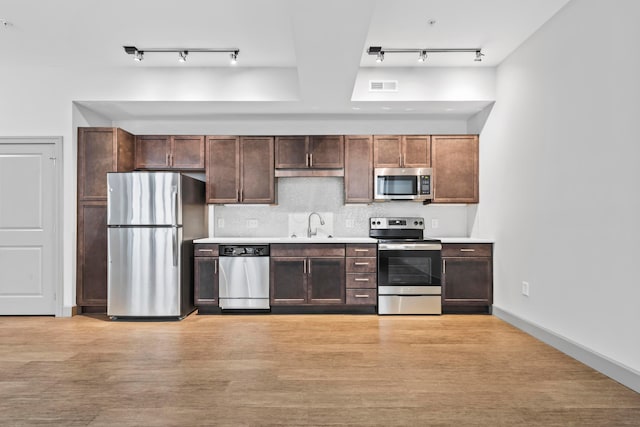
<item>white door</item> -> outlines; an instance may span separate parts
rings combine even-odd
[[[55,293],[58,283],[55,229],[57,206],[57,191],[55,165],[56,143],[31,143],[30,139],[20,140],[3,137],[0,141],[0,315],[51,315],[56,313]]]

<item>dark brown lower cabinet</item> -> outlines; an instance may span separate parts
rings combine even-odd
[[[78,216],[77,279],[77,305],[81,307],[83,311],[92,311],[87,307],[99,307],[99,311],[106,309],[107,301],[107,203],[100,201],[79,202],[78,209]]]
[[[272,257],[270,269],[271,279],[271,305],[312,305],[343,304],[345,300],[345,258],[310,258],[288,257]]]
[[[442,295],[443,313],[460,313],[471,312],[490,313],[493,300],[492,261],[492,244],[443,244],[442,258],[443,288]]]
[[[219,302],[218,300],[219,288],[219,271],[218,244],[194,244],[194,300],[196,307],[200,308],[205,307],[217,307]]]
[[[345,252],[344,245],[302,244],[272,244],[271,248],[270,271],[270,298],[272,306],[285,305],[320,305],[345,304]]]
[[[307,300],[307,277],[306,273],[307,259],[295,257],[272,257],[270,260],[270,301],[272,305],[293,305],[306,304]]]
[[[309,258],[307,271],[308,303],[321,305],[328,304],[341,304],[345,302],[345,260],[343,256],[342,258]]]

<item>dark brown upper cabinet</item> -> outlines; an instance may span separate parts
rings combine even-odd
[[[373,202],[373,139],[371,135],[347,135],[345,138],[345,164],[344,179],[345,203],[368,203]]]
[[[416,168],[426,168],[431,167],[431,137],[427,135],[377,135],[374,138],[374,167],[379,168],[393,167]]]
[[[479,181],[478,177],[479,169],[479,140],[477,135],[442,135],[440,136],[432,136],[432,155],[434,203],[479,203]]]
[[[107,172],[129,171],[133,169],[134,137],[133,135],[119,128],[86,127],[78,129],[78,163],[77,176],[79,201],[107,201],[107,185],[106,176]]]
[[[274,166],[274,137],[209,136],[206,142],[207,172],[207,203],[275,203]]]
[[[153,170],[157,169],[198,170],[204,170],[205,166],[205,151],[204,136],[195,136],[181,135],[177,136],[157,135],[144,135],[136,137],[136,144],[135,165],[136,169],[149,169]]]
[[[275,160],[276,176],[344,176],[344,137],[340,135],[329,135],[327,136],[280,136],[275,138]]]

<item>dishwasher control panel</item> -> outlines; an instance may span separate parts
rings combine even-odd
[[[219,250],[219,256],[251,256],[255,257],[260,256],[269,256],[269,245],[220,245]]]

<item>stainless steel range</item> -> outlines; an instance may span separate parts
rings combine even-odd
[[[392,218],[370,218],[370,237],[378,239],[378,314],[386,315],[395,314],[441,314],[441,241],[434,239],[423,239],[424,219],[419,217],[394,217]]]

